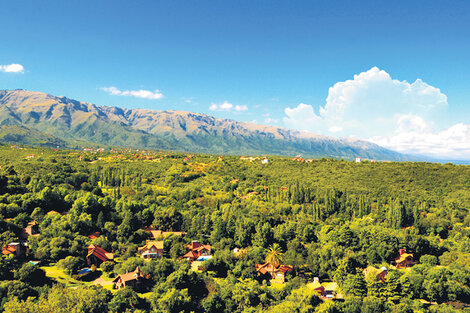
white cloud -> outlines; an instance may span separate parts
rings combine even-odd
[[[113,86],[109,87],[103,87],[100,89],[107,92],[111,95],[127,96],[131,96],[141,98],[155,100],[163,98],[163,94],[158,90],[153,91],[145,90],[124,90],[122,91]]]
[[[391,136],[376,136],[371,138],[372,141],[384,147],[392,149],[400,152],[433,156],[437,158],[441,158],[469,160],[470,152],[470,125],[460,123],[454,125],[449,128],[442,131],[434,131],[428,126],[421,125],[417,127],[425,127],[426,131],[411,128],[407,131],[401,131]]]
[[[284,111],[287,116],[284,119],[284,123],[291,127],[302,130],[306,130],[317,131],[319,125],[323,123],[322,118],[314,113],[312,105],[303,104],[305,103],[300,103],[297,107],[293,108],[287,107]]]
[[[285,112],[287,116],[283,121],[289,126],[302,125],[303,129],[324,133],[333,132],[343,132],[342,135],[353,132],[359,136],[365,137],[378,132],[391,133],[396,129],[393,121],[397,115],[414,114],[427,118],[438,116],[441,111],[447,106],[447,97],[439,89],[429,85],[419,79],[412,83],[392,79],[388,73],[375,67],[369,70],[354,76],[354,79],[340,82],[329,88],[329,92],[324,106],[320,106],[318,115],[314,113],[313,106],[301,103],[294,109],[286,108]],[[292,113],[303,112],[293,117]]]
[[[20,64],[12,64],[8,65],[0,65],[0,72],[4,72],[19,73],[24,73],[24,67]]]
[[[301,103],[294,108],[286,107],[284,121],[286,126],[302,130],[306,130],[318,133],[343,136],[353,133],[360,138],[369,138],[380,145],[403,152],[460,158],[470,154],[470,138],[468,134],[470,125],[457,124],[445,130],[435,129],[435,124],[439,124],[448,105],[447,96],[438,89],[418,79],[411,83],[394,79],[386,72],[374,67],[367,71],[356,75],[353,79],[340,82],[329,88],[328,95],[324,106],[320,106],[316,114],[312,105]]]
[[[247,105],[236,105],[235,107],[235,111],[241,112],[242,111],[247,111],[248,109]]]
[[[334,133],[343,131],[343,128],[338,126],[332,126],[327,130],[330,132]]]
[[[279,122],[279,119],[273,118],[272,118],[269,117],[265,119],[264,123],[267,124],[275,124]]]
[[[209,106],[209,110],[214,111],[227,111],[234,110],[238,112],[240,112],[248,110],[248,109],[247,105],[235,105],[235,106],[227,101],[224,101],[224,102],[220,104],[212,103],[210,107]]]

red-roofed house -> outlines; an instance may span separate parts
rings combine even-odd
[[[116,277],[113,281],[115,288],[118,289],[129,287],[133,289],[138,289],[139,287],[143,282],[144,278],[138,266],[135,270],[135,271],[122,274]]]
[[[110,253],[99,247],[94,245],[95,244],[91,244],[88,248],[88,253],[86,257],[89,266],[94,265],[98,266],[102,263],[106,261],[111,261],[115,258],[114,257],[113,253]]]
[[[9,256],[22,257],[26,255],[27,249],[26,244],[19,242],[12,242],[2,248],[2,255]]]
[[[90,239],[95,239],[100,237],[101,236],[100,232],[96,231],[98,232],[95,232],[88,236]]]
[[[262,264],[256,264],[255,266],[256,272],[257,270],[258,275],[270,275],[272,279],[274,279],[283,283],[285,280],[285,276],[287,272],[292,272],[293,270],[293,266],[289,265],[280,265],[276,266],[270,263],[266,263]]]
[[[191,243],[187,245],[187,247],[190,251],[183,256],[185,258],[189,260],[189,261],[193,261],[197,259],[202,256],[210,256],[211,254],[211,246],[209,245],[203,245],[201,244],[197,241],[192,241]]]

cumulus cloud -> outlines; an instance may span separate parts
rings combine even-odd
[[[21,73],[24,73],[24,67],[20,64],[11,64],[9,65],[0,65],[0,72]]]
[[[374,136],[370,140],[384,147],[401,152],[415,154],[428,155],[437,158],[445,158],[459,160],[469,160],[470,152],[470,125],[461,123],[453,125],[449,128],[442,131],[434,131],[427,125],[417,125],[418,128],[410,128],[408,131],[402,130],[391,136]],[[425,130],[420,130],[419,127],[425,127]]]
[[[120,90],[113,86],[109,87],[102,87],[101,90],[102,90],[109,93],[110,95],[129,96],[140,98],[155,100],[163,98],[163,94],[158,90],[153,91],[145,90]]]
[[[214,103],[213,102],[209,108],[209,110],[214,111],[229,111],[234,110],[238,112],[247,111],[248,109],[247,105],[232,105],[234,104],[227,102],[229,101],[224,101],[224,102],[220,104]]]
[[[446,95],[437,88],[430,85],[418,78],[412,83],[402,80],[392,79],[388,73],[375,67],[354,76],[352,80],[341,81],[330,87],[325,105],[318,107],[318,114],[312,105],[301,103],[293,108],[288,107],[284,109],[285,115],[283,120],[286,126],[329,135],[344,136],[353,133],[359,138],[368,139],[386,147],[403,152],[447,156],[463,156],[470,153],[468,131],[470,125],[458,124],[444,130],[435,129],[435,125],[446,111],[448,104]]]
[[[284,118],[284,121],[288,126],[302,130],[313,131],[318,131],[316,127],[321,125],[323,123],[322,118],[315,113],[312,106],[304,103],[300,103],[297,107],[293,108],[287,107],[284,111],[287,117]]]

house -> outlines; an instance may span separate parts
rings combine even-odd
[[[343,299],[343,295],[337,293],[338,289],[338,284],[335,282],[331,282],[327,283],[322,284],[325,288],[325,298],[328,299]]]
[[[257,264],[256,263],[255,268],[258,274],[258,276],[266,276],[281,283],[285,283],[285,276],[287,272],[291,272],[293,271],[293,267],[289,265],[277,265],[277,266],[270,263],[265,263],[263,264]]]
[[[118,276],[113,280],[114,286],[117,289],[126,288],[124,287],[129,287],[133,289],[139,289],[143,283],[145,279],[140,270],[138,266],[133,272],[128,272],[124,274],[122,274]]]
[[[318,277],[314,277],[314,281],[311,283],[307,284],[308,288],[309,288],[317,292],[319,296],[326,297],[326,291],[324,286],[322,286]]]
[[[2,255],[9,256],[13,256],[18,258],[23,257],[26,255],[27,251],[27,245],[26,243],[18,242],[12,242],[2,248]]]
[[[361,163],[361,158],[360,157],[356,157],[355,162],[357,163]]]
[[[26,228],[24,229],[27,234],[32,235],[39,234],[39,223],[35,220],[33,221],[28,223]]]
[[[26,228],[24,228],[22,234],[19,236],[23,239],[27,239],[30,236],[38,236],[39,234],[39,224],[38,222],[34,220],[34,221],[28,223]]]
[[[264,159],[260,162],[263,164],[267,164],[271,161],[267,158]]]
[[[162,241],[151,241],[147,240],[145,246],[141,247],[138,248],[138,253],[143,259],[147,260],[160,258],[163,256],[164,246],[164,242]]]
[[[98,266],[102,263],[106,261],[111,261],[115,258],[114,257],[113,253],[110,253],[99,247],[93,244],[90,244],[88,248],[88,252],[86,258],[89,266],[94,265]]]
[[[101,236],[100,232],[97,231],[88,236],[89,238],[93,240],[94,239],[101,237]]]
[[[209,245],[203,245],[201,244],[197,241],[192,241],[191,243],[187,245],[187,249],[191,250],[182,257],[187,259],[191,262],[198,259],[205,260],[211,257],[211,246]]]
[[[410,267],[415,264],[418,263],[414,261],[414,257],[413,254],[408,253],[407,254],[405,249],[400,249],[399,252],[399,257],[397,257],[393,263],[395,263],[396,268],[403,268]]]
[[[367,278],[372,278],[376,280],[376,281],[380,281],[385,282],[385,277],[387,273],[387,269],[384,267],[380,268],[380,269],[373,266],[369,266],[362,271],[363,275]]]

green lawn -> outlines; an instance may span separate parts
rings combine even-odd
[[[64,273],[64,271],[60,269],[54,264],[53,263],[47,266],[41,266],[40,268],[44,270],[46,272],[46,276],[56,281],[64,284],[68,287],[74,287],[80,285],[88,285],[94,283],[92,282],[86,282],[77,280]]]

